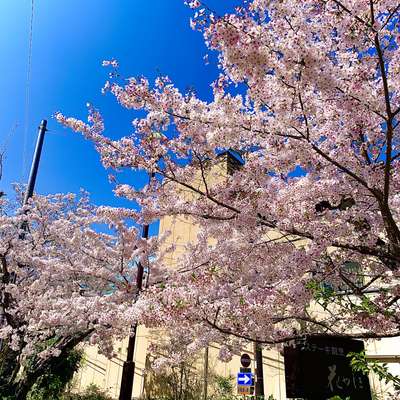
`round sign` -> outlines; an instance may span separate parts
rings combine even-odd
[[[251,359],[249,355],[245,353],[241,355],[241,357],[240,361],[242,366],[246,368],[250,366],[251,362]]]

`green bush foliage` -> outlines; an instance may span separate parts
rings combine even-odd
[[[72,393],[70,392],[63,395],[60,400],[113,400],[106,392],[102,390],[97,386],[93,384],[90,384],[83,393]]]
[[[55,358],[43,374],[39,377],[28,394],[27,400],[57,400],[61,398],[69,382],[71,381],[74,374],[80,367],[83,357],[83,352],[80,350],[72,349],[66,357],[59,358]]]

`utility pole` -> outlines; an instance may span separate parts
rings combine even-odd
[[[37,174],[41,155],[44,139],[45,132],[47,131],[47,120],[42,120],[40,125],[35,149],[29,177],[28,183],[24,197],[23,202],[25,206],[28,202],[28,200],[32,197],[36,181]]]
[[[128,340],[127,356],[123,366],[120,389],[119,400],[131,400],[134,378],[135,368],[134,355],[134,351],[136,340],[138,325],[136,322],[131,328],[131,333]],[[137,265],[137,274],[136,285],[138,294],[142,290],[142,286],[144,272],[144,268],[140,261]],[[142,237],[146,239],[148,238],[149,225],[143,225]]]
[[[204,363],[203,382],[203,400],[207,400],[208,384],[208,376],[209,356],[209,347],[208,344],[205,348],[204,357]]]
[[[131,333],[128,340],[127,356],[123,366],[120,389],[119,400],[131,400],[134,380],[135,367],[134,356],[134,351],[136,340],[138,325],[136,322],[135,324],[131,326]],[[144,267],[139,261],[137,265],[137,276],[136,283],[137,293],[139,294],[142,288],[144,272]],[[144,224],[142,232],[142,238],[148,239],[149,233],[149,224]],[[154,172],[150,176],[150,181],[154,176]]]
[[[36,181],[37,174],[42,150],[44,139],[45,132],[47,131],[47,120],[42,120],[40,125],[35,149],[30,172],[28,183],[25,194],[24,193],[23,205],[27,204],[29,199],[32,197]],[[4,300],[4,293],[1,293],[0,321],[0,327],[4,322],[5,317]],[[6,279],[3,274],[2,280],[4,284],[11,283],[15,283],[17,277],[15,273],[11,273]],[[4,340],[0,339],[0,350],[2,349]],[[25,236],[23,232],[20,236],[20,239],[24,239]],[[26,229],[23,223],[22,229]]]
[[[261,397],[263,400],[264,396],[264,392],[263,371],[263,364],[262,353],[262,349],[259,343],[256,341],[254,344],[255,361],[256,365],[256,383],[255,392],[256,396],[263,396]]]

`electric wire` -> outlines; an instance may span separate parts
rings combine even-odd
[[[32,57],[33,33],[34,11],[34,0],[31,0],[31,6],[30,23],[28,37],[28,48],[27,71],[26,75],[25,96],[24,124],[23,137],[23,151],[21,177],[23,181],[25,176],[27,166],[28,138],[29,119],[30,99],[31,77]]]
[[[0,179],[1,181],[3,175],[4,163],[6,156],[6,152],[10,141],[12,137],[15,133],[17,128],[18,128],[18,122],[15,122],[9,131],[4,140],[1,144],[0,147]],[[0,190],[0,198],[2,192]]]
[[[15,133],[19,125],[18,121],[11,126],[11,127],[0,146],[0,151],[1,153],[5,153],[8,147],[10,141],[12,137]]]
[[[28,59],[26,80],[25,95],[24,125],[23,142],[23,155],[21,177],[23,179],[25,174],[27,153],[27,143],[29,114],[30,98],[31,69],[32,61],[32,54],[33,32],[34,5],[34,0],[31,0],[31,11],[29,32],[28,41]],[[0,325],[4,324],[4,308],[0,315]],[[8,140],[13,132],[13,128],[10,133],[6,139],[4,146],[7,146]],[[3,339],[0,339],[0,351],[3,347]],[[4,160],[4,151],[1,155],[1,164]],[[15,130],[19,124],[15,124],[14,129]],[[2,174],[2,168],[0,171]]]

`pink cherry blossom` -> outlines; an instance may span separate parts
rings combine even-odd
[[[12,210],[4,203],[0,210],[0,257],[2,264],[2,277],[0,310],[1,314],[0,338],[9,342],[11,348],[20,353],[22,359],[36,351],[35,346],[50,338],[59,337],[60,341],[81,336],[99,344],[100,350],[110,353],[114,339],[127,337],[130,324],[134,323],[132,307],[137,298],[136,277],[137,269],[135,263],[139,260],[144,263],[151,276],[151,267],[146,258],[156,250],[156,239],[144,240],[136,228],[127,225],[138,218],[136,213],[129,209],[91,206],[86,195],[79,198],[74,195],[37,196],[25,207]],[[61,349],[55,344],[40,355],[45,358],[56,355]]]
[[[372,2],[363,0],[331,1],[254,0],[230,14],[220,16],[206,8],[196,11],[190,25],[202,33],[209,49],[219,53],[220,77],[214,77],[212,101],[208,102],[191,93],[182,93],[166,77],[159,77],[154,84],[145,78],[133,78],[120,83],[117,78],[107,84],[108,90],[124,108],[144,111],[146,116],[133,120],[134,132],[116,141],[105,137],[101,114],[91,107],[89,124],[58,114],[58,120],[93,141],[106,168],[128,168],[155,172],[158,177],[141,191],[123,183],[115,188],[116,194],[137,201],[142,208],[139,219],[151,222],[169,215],[185,219],[197,227],[197,236],[183,248],[174,270],[165,261],[167,252],[174,253],[166,238],[160,238],[157,277],[133,306],[135,316],[147,326],[167,329],[185,346],[217,342],[234,349],[243,341],[255,340],[265,345],[280,343],[303,334],[325,334],[368,338],[400,335],[399,283],[400,249],[400,172],[399,168],[400,60],[396,29],[400,16],[397,3],[391,0]],[[230,155],[237,167],[226,173],[220,168],[225,161],[221,151],[235,150],[243,162]],[[198,8],[198,2],[190,2],[189,7]],[[171,360],[178,357],[171,347]]]

